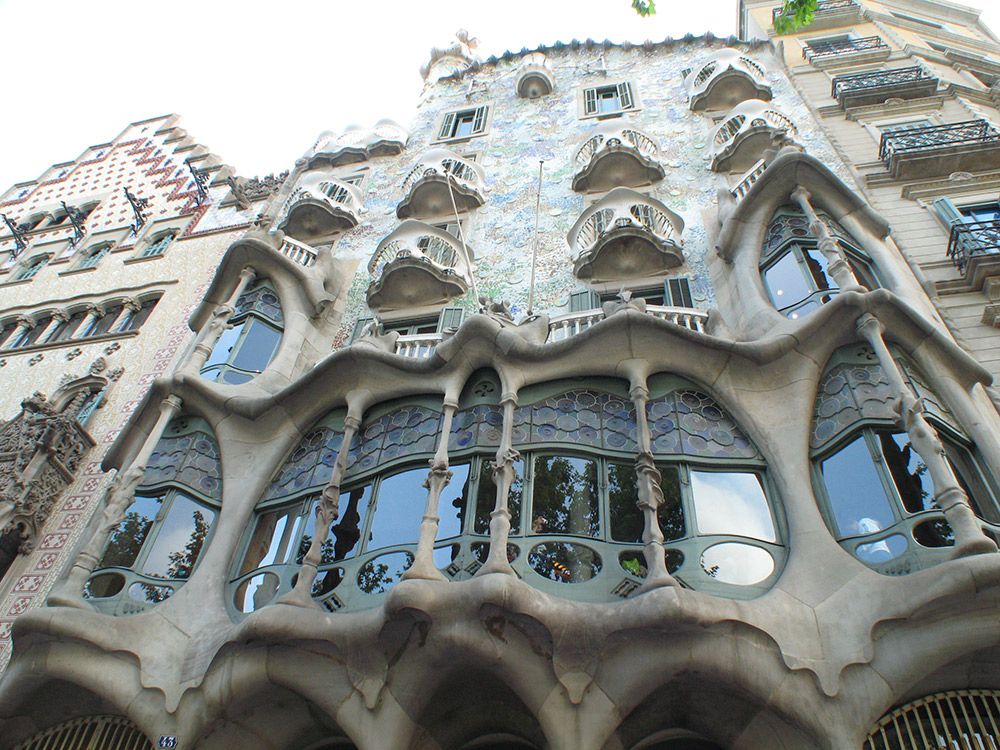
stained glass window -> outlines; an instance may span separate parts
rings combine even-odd
[[[580,389],[566,392],[515,410],[513,441],[515,445],[529,443],[574,444],[583,447],[628,452],[637,451],[635,407],[628,398],[600,391]]]
[[[265,491],[262,500],[266,501],[272,499],[301,493],[307,490],[321,488],[327,484],[332,474],[342,443],[342,415],[333,415],[311,429],[293,451]]]
[[[711,458],[727,458],[760,459],[760,454],[731,416],[708,395],[692,389],[675,390],[658,399],[650,400],[647,405],[647,417],[650,427],[652,448],[655,455],[681,455]]]
[[[147,464],[142,484],[143,487],[157,487],[169,484],[182,485],[209,499],[221,500],[221,469],[218,444],[211,428],[205,420],[195,417],[179,417],[170,424],[157,444]]]

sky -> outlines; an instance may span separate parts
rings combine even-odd
[[[655,17],[639,18],[627,0],[505,0],[499,3],[470,0],[383,0],[379,3],[341,0],[172,0],[168,3],[127,0],[0,0],[0,70],[6,71],[0,105],[0,192],[14,183],[34,179],[52,164],[74,159],[89,146],[110,141],[131,122],[170,113],[182,115],[182,127],[245,177],[287,169],[325,130],[340,132],[353,123],[368,127],[385,116],[408,126],[422,82],[418,71],[432,47],[449,45],[460,27],[479,39],[479,57],[576,38],[636,42],[710,32],[722,37],[735,33],[737,0],[659,0]],[[995,29],[1000,26],[1000,0],[978,0],[991,7],[982,18]]]

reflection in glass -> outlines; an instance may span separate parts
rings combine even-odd
[[[645,556],[641,551],[627,551],[619,554],[619,563],[623,570],[639,578],[645,578],[648,573]],[[664,553],[666,566],[669,573],[673,574],[681,567],[684,561],[684,554],[680,550],[672,549],[666,549]]]
[[[702,554],[701,565],[705,573],[721,582],[739,585],[753,585],[766,579],[774,570],[774,560],[768,552],[760,547],[734,542],[724,542],[707,548]]]
[[[170,587],[164,586],[157,586],[147,583],[142,582],[132,583],[128,590],[128,594],[131,598],[141,602],[153,603],[154,604],[164,601],[172,595],[173,591]]]
[[[378,494],[375,512],[366,549],[371,550],[394,545],[415,543],[418,537],[420,524],[427,499],[427,489],[423,486],[428,474],[426,467],[408,470],[388,477],[382,480]]]
[[[148,496],[136,495],[134,501],[122,521],[111,535],[99,565],[100,568],[111,567],[132,567],[146,538],[163,501],[163,496]]]
[[[338,522],[332,525],[329,534],[321,547],[321,565],[344,559],[356,553],[361,534],[360,529],[367,511],[371,494],[371,485],[364,485],[341,493],[338,505],[340,516]],[[321,499],[317,496],[309,505],[309,511],[295,558],[295,564],[301,564],[311,545],[315,532],[316,517],[315,512],[315,504]]]
[[[954,536],[950,524],[945,519],[925,521],[915,526],[912,530],[912,534],[915,541],[922,546],[932,548],[954,546]]]
[[[538,573],[544,577],[557,582],[568,583],[577,583],[591,580],[602,568],[601,558],[595,551],[583,545],[565,542],[547,542],[535,546],[528,554],[528,563]]]
[[[638,501],[637,481],[635,471],[631,465],[619,464],[609,464],[610,507],[609,512],[611,538],[616,541],[635,543],[641,543],[644,524],[642,512],[635,506]],[[676,465],[665,464],[657,467],[661,474],[660,484],[663,500],[657,512],[658,521],[665,540],[671,541],[683,538],[685,534],[684,513],[680,486],[679,469]]]
[[[174,498],[168,513],[157,531],[156,538],[146,557],[142,572],[152,575],[178,579],[187,579],[193,570],[215,515],[216,514],[185,496],[177,494]]]
[[[822,473],[831,506],[840,536],[853,536],[875,532],[892,525],[895,519],[880,478],[863,435],[859,437],[821,463]]]
[[[125,579],[121,573],[102,573],[94,576],[85,584],[84,593],[85,598],[100,598],[113,596],[121,592],[124,587]]]
[[[261,321],[256,319],[251,319],[248,324],[244,338],[235,357],[232,361],[233,366],[246,372],[259,373],[268,365],[281,340],[281,332]]]
[[[453,473],[449,483],[442,491],[438,506],[439,522],[436,539],[445,539],[461,535],[464,525],[469,490],[470,472],[470,464],[458,464],[448,466]]]
[[[537,456],[534,463],[533,493],[532,502],[533,513],[531,534],[572,534],[590,536],[597,536],[599,532],[599,502],[596,461],[584,458],[561,456]]]
[[[489,525],[496,502],[496,486],[493,480],[491,462],[484,457],[480,462],[480,468],[473,533],[486,535],[490,534]],[[519,460],[513,463],[515,474],[508,492],[508,510],[511,515],[510,535],[518,535],[520,531],[521,503],[523,491],[524,462]]]
[[[386,591],[401,580],[402,574],[409,568],[413,561],[413,555],[406,551],[398,551],[377,556],[363,565],[358,574],[358,587],[363,593],[374,594]]]
[[[855,549],[857,556],[865,561],[875,563],[884,562],[899,556],[907,550],[907,540],[901,535],[893,534],[881,540],[871,543],[858,545]]]
[[[877,435],[883,456],[904,507],[909,514],[932,509],[934,496],[933,486],[926,465],[910,444],[907,435],[899,433],[878,432]]]
[[[246,580],[238,587],[233,600],[238,610],[244,613],[248,613],[256,610],[271,602],[276,595],[279,583],[278,577],[271,573],[264,573]]]
[[[830,301],[839,289],[827,271],[827,260],[817,246],[793,244],[763,271],[763,278],[775,307],[789,318],[795,319]]]
[[[691,483],[698,529],[703,534],[730,534],[774,542],[777,537],[759,475],[748,472],[708,472],[691,470]]]

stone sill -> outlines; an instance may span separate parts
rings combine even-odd
[[[153,255],[145,256],[139,256],[123,260],[123,265],[128,265],[150,261],[159,260],[165,258],[165,252]]]
[[[134,338],[139,334],[139,330],[124,331],[83,338],[73,338],[55,342],[47,342],[9,349],[4,348],[0,349],[0,359],[19,354],[73,347],[88,344]]]

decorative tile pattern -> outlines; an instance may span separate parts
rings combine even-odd
[[[687,389],[673,392],[647,403],[647,416],[651,432],[652,451],[657,455],[681,455],[711,458],[731,458],[760,459],[760,453],[728,412],[709,396],[699,391]]]
[[[635,408],[630,400],[599,391],[574,390],[549,398],[527,407],[521,407],[515,410],[514,444],[543,443],[576,444],[593,448],[627,452],[633,452],[637,449]]]

